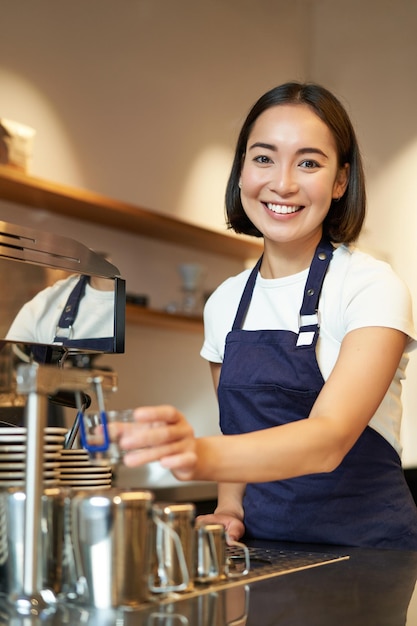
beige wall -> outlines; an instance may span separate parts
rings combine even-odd
[[[249,107],[263,91],[287,79],[315,79],[333,88],[346,103],[356,123],[365,154],[370,186],[370,211],[363,244],[389,259],[413,289],[417,307],[415,279],[415,201],[411,195],[413,155],[416,44],[413,37],[417,20],[415,1],[361,0],[258,0],[176,0],[77,0],[64,4],[49,0],[39,0],[36,4],[10,3],[2,13],[3,26],[0,41],[0,115],[33,125],[37,132],[32,173],[59,182],[84,187],[215,228],[223,229],[223,195],[236,134]],[[217,413],[207,365],[199,356],[200,336],[129,326],[126,355],[106,358],[120,373],[120,390],[112,402],[125,406],[145,402],[173,402],[188,414],[199,433],[216,431]],[[150,293],[152,305],[160,307],[179,297],[178,262],[199,260],[210,268],[205,287],[211,289],[226,276],[241,269],[237,264],[175,247],[168,247],[103,228],[0,205],[2,218],[72,236],[91,247],[108,250],[127,281],[128,290]],[[417,395],[412,381],[406,388],[405,461],[417,463],[412,444]],[[409,377],[417,375],[412,361]]]
[[[348,4],[333,0],[317,0],[314,5],[314,52],[310,68],[313,77],[336,91],[346,102],[355,123],[364,154],[368,184],[369,209],[365,228],[360,244],[377,255],[389,261],[410,287],[414,302],[415,319],[417,319],[417,202],[416,198],[417,124],[416,118],[417,82],[415,67],[417,56],[417,3],[413,0],[350,0]],[[404,465],[417,465],[417,357],[412,355],[404,388]]]
[[[8,3],[7,9],[2,8],[2,33],[0,45],[1,116],[10,116],[35,127],[38,132],[33,168],[36,174],[61,182],[77,184],[160,211],[171,213],[208,225],[223,226],[223,192],[231,152],[243,117],[258,95],[275,84],[292,77],[304,78],[304,62],[309,46],[308,16],[310,4],[304,0],[264,0],[255,3],[247,0],[175,0],[74,0],[64,5],[53,0],[39,0],[36,4]]]
[[[24,122],[37,129],[32,173],[51,180],[87,188],[207,226],[224,229],[223,196],[236,134],[249,107],[264,90],[289,78],[305,78],[304,61],[309,45],[308,17],[310,4],[304,0],[251,2],[244,0],[197,2],[193,0],[88,0],[76,0],[64,5],[51,0],[40,0],[34,5],[11,3],[1,17],[8,20],[0,38],[0,115]],[[103,358],[120,373],[120,389],[110,404],[128,406],[145,403],[169,402],[178,406],[189,416],[198,433],[217,432],[217,409],[208,366],[199,356],[203,336],[131,326],[127,328],[126,355]],[[71,236],[93,248],[109,251],[127,282],[128,291],[150,294],[152,306],[161,307],[180,297],[177,263],[200,260],[209,269],[204,288],[210,290],[231,273],[239,272],[242,265],[172,246],[168,247],[107,229],[0,205],[2,218]],[[151,479],[160,485],[174,483],[170,475],[153,466]],[[146,470],[136,480],[150,480]]]

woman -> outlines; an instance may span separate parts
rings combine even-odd
[[[122,432],[121,444],[127,451],[125,463],[132,466],[158,459],[180,479],[206,479],[220,481],[216,513],[207,520],[224,522],[230,536],[380,547],[417,550],[417,511],[404,479],[400,458],[401,385],[414,332],[409,292],[387,265],[351,247],[361,231],[365,212],[364,177],[359,149],[352,125],[341,103],[327,90],[315,84],[286,83],[266,93],[252,108],[240,133],[226,195],[227,222],[234,231],[264,238],[264,254],[254,269],[227,280],[214,293],[205,307],[205,340],[201,355],[209,361],[218,396],[222,436],[197,439],[183,416],[170,406],[136,409],[136,424]]]

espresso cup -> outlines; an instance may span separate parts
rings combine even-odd
[[[250,567],[249,551],[246,545],[237,541],[227,540],[226,530],[222,524],[212,523],[214,524],[203,524],[199,525],[195,528],[196,538],[196,555],[194,575],[195,582],[200,583],[209,583],[218,582],[230,578],[237,578],[248,574]],[[238,548],[242,551],[242,557],[245,563],[244,570],[237,572],[233,572],[230,567],[226,549],[228,544]]]
[[[124,452],[120,448],[117,440],[113,440],[111,436],[112,424],[119,422],[134,422],[133,409],[126,409],[122,410],[114,410],[106,411],[102,410],[83,412],[80,416],[80,432],[81,444],[89,453],[91,462],[96,465],[116,465],[122,461]]]

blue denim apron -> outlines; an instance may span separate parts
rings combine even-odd
[[[285,480],[247,485],[244,500],[246,536],[250,538],[417,550],[417,509],[405,481],[399,456],[393,447],[371,427],[367,428],[336,470],[330,473],[320,473]],[[249,306],[261,261],[254,268],[246,284],[231,332],[227,336],[218,392],[221,430],[226,434],[247,433],[307,418],[324,383],[316,358],[316,345],[319,333],[318,304],[323,281],[333,254],[331,243],[322,240],[316,250],[307,279],[301,308],[299,334],[285,330],[264,330],[246,331],[241,329]]]

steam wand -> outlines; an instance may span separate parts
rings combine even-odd
[[[66,392],[62,391],[47,397],[50,401],[61,406],[78,409],[75,419],[71,428],[66,435],[63,448],[66,449],[71,449],[78,434],[82,415],[91,404],[91,396],[88,395],[78,390],[74,392]]]

